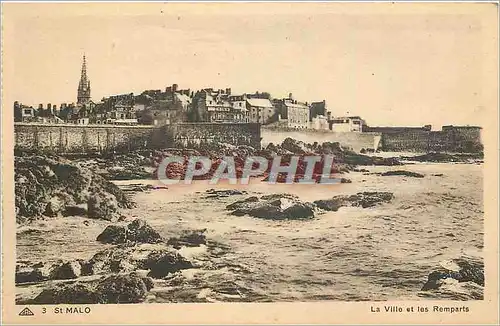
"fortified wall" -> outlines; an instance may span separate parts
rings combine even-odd
[[[124,152],[132,150],[165,148],[172,147],[182,148],[188,146],[192,148],[213,144],[228,143],[234,145],[246,145],[260,148],[260,125],[251,123],[245,124],[228,124],[190,123],[164,126],[160,127],[146,126],[81,125],[67,124],[43,124],[15,123],[14,127],[15,139],[15,149],[30,151],[40,150],[48,152],[81,154],[111,152]]]
[[[425,152],[455,152],[474,153],[481,152],[483,149],[481,138],[481,129],[478,127],[462,127],[444,126],[441,131],[434,131],[412,130],[403,131],[392,133],[382,133],[381,148],[386,151],[402,151]]]
[[[295,129],[279,128],[269,128],[261,127],[262,143],[261,141],[262,147],[266,147],[270,143],[279,144],[285,139],[289,137],[293,139],[302,141],[306,143],[312,143],[316,142],[320,143],[327,142],[339,142],[343,147],[347,147],[359,152],[362,149],[370,149],[377,150],[379,147],[381,139],[381,134],[376,132],[334,132],[330,130],[319,130],[303,129],[299,131]]]

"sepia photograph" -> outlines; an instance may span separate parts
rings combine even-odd
[[[407,322],[424,318],[481,321],[472,317],[483,313],[484,320],[498,322],[498,174],[498,3],[74,3],[2,3],[2,156],[3,288],[3,301],[11,300],[10,312],[18,323],[73,320],[73,315],[98,317],[94,307],[109,304],[122,313],[139,305],[153,322],[155,311],[182,303],[206,307],[245,304],[321,303],[364,303],[361,316],[372,315],[387,323],[396,313]],[[269,323],[279,319],[271,315],[258,320]],[[252,321],[242,315],[232,321]]]

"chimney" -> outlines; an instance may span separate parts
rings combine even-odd
[[[231,88],[226,88],[226,93],[227,95],[231,95]]]
[[[288,98],[291,99],[293,99],[293,94],[291,93],[290,92]]]
[[[173,84],[172,86],[172,90],[174,93],[177,92],[178,86],[178,84]]]

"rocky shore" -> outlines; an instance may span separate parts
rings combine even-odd
[[[264,293],[255,291],[235,278],[221,281],[218,275],[232,269],[241,273],[253,273],[244,264],[231,266],[221,262],[221,257],[231,254],[232,248],[223,243],[206,237],[206,229],[181,230],[167,237],[143,219],[132,218],[127,212],[135,207],[134,196],[138,193],[161,189],[169,192],[169,188],[138,183],[119,187],[110,180],[131,180],[152,178],[162,158],[174,155],[187,157],[191,155],[208,156],[216,163],[225,155],[233,156],[240,174],[246,156],[272,157],[278,154],[286,158],[292,155],[334,155],[332,174],[346,174],[351,173],[368,176],[418,179],[439,176],[444,174],[425,174],[401,169],[404,160],[440,162],[458,162],[461,155],[430,154],[414,157],[388,158],[359,154],[342,148],[338,143],[306,144],[289,138],[279,145],[270,144],[267,148],[259,150],[248,147],[235,147],[223,144],[203,151],[188,149],[166,149],[162,151],[140,152],[98,158],[70,160],[59,156],[23,155],[15,157],[15,194],[16,218],[19,228],[41,220],[49,222],[52,218],[85,219],[104,221],[108,223],[94,240],[102,249],[88,258],[50,262],[18,262],[16,269],[16,284],[29,293],[18,297],[17,303],[53,304],[64,303],[130,303],[164,301],[175,302],[262,301],[272,300]],[[245,190],[225,189],[209,189],[200,196],[205,200],[224,201],[222,214],[235,218],[257,219],[279,224],[283,221],[309,222],[331,212],[340,215],[339,210],[343,208],[371,209],[377,207],[381,209],[395,201],[395,193],[388,191],[359,191],[348,194],[319,197],[314,200],[304,200],[295,195],[285,193],[261,194]],[[484,283],[482,260],[466,257],[455,261],[453,267],[441,268],[431,271],[427,281],[423,280],[419,296],[433,298],[451,298],[457,293],[459,299],[482,299]],[[186,166],[171,164],[167,173],[183,177]],[[366,166],[392,168],[383,172],[370,172]],[[469,156],[463,156],[462,163],[478,163]],[[304,161],[300,161],[297,179],[305,169]],[[259,177],[266,181],[269,170]],[[342,177],[342,183],[351,183],[350,179]],[[278,176],[278,183],[284,181],[284,176]],[[313,176],[320,177],[321,171],[317,170]]]

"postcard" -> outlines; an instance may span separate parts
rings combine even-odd
[[[7,324],[498,324],[498,3],[304,2],[28,3],[2,3],[2,317]]]

